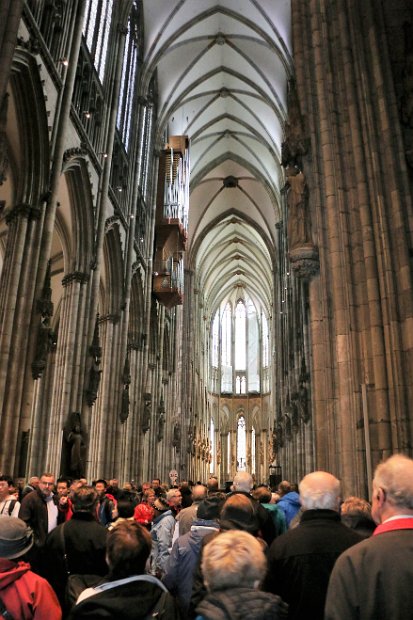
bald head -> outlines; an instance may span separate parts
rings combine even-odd
[[[302,479],[299,485],[300,498],[303,510],[318,509],[326,509],[339,511],[340,495],[341,491],[340,486],[340,481],[331,474],[323,471],[317,471],[309,474]]]
[[[199,502],[206,498],[207,494],[207,490],[205,486],[203,485],[196,485],[193,487],[192,494],[192,498],[194,502]]]
[[[247,472],[243,471],[238,471],[234,478],[233,482],[234,490],[246,492],[250,492],[253,486],[253,479],[251,475]]]
[[[377,466],[373,481],[373,490],[382,489],[385,494],[387,502],[395,507],[408,510],[413,510],[413,460],[401,454],[396,454]]]

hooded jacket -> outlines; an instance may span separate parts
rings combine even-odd
[[[301,505],[300,501],[300,497],[298,493],[293,490],[282,497],[278,502],[276,506],[281,509],[284,513],[286,520],[287,527],[289,526],[291,521],[300,509]]]
[[[27,620],[31,619],[40,620],[59,620],[63,617],[60,606],[54,591],[46,580],[31,571],[28,563],[21,561],[17,561],[0,558],[0,595],[6,608],[16,620]]]
[[[151,536],[153,543],[151,557],[150,555],[151,574],[161,578],[165,573],[166,567],[171,553],[173,532],[175,525],[175,518],[171,510],[167,510],[154,519],[151,531]]]
[[[174,543],[165,576],[163,582],[171,593],[176,596],[181,608],[184,612],[188,611],[191,598],[194,574],[198,562],[203,538],[208,534],[218,531],[220,525],[215,521],[199,519],[192,524],[190,532],[179,537]]]
[[[124,620],[143,620],[153,613],[156,606],[160,618],[164,620],[179,620],[180,616],[173,598],[169,593],[163,593],[162,586],[146,581],[132,581],[95,594],[83,600],[74,606],[68,620],[93,620],[113,618],[118,618]]]

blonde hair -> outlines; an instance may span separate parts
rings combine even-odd
[[[206,587],[210,591],[220,590],[235,587],[257,587],[259,582],[264,578],[267,566],[267,562],[262,544],[249,533],[237,530],[220,533],[204,547],[201,567]]]
[[[370,503],[362,498],[354,496],[348,496],[342,503],[340,508],[341,510],[341,514],[344,514],[356,512],[365,514],[371,517],[371,507]]]

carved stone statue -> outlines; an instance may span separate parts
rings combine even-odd
[[[82,433],[81,424],[81,417],[79,412],[72,412],[69,416],[68,421],[64,430],[64,434],[68,447],[68,464],[69,474],[76,478],[84,477],[83,452],[85,446]]]
[[[159,442],[163,440],[164,436],[165,414],[161,412],[158,419],[158,424],[157,441]]]
[[[305,385],[301,384],[299,388],[297,405],[299,410],[300,415],[305,424],[309,421],[310,417],[309,405],[308,400],[308,391]]]
[[[129,384],[125,384],[122,393],[121,407],[120,418],[121,423],[124,423],[127,419],[129,415],[129,407],[130,403],[129,394]]]
[[[89,382],[87,390],[87,402],[89,406],[92,406],[96,400],[98,392],[102,370],[99,367],[99,359],[95,358],[92,363],[89,373]]]
[[[172,444],[175,449],[179,453],[180,449],[181,439],[181,430],[179,422],[174,423],[173,433],[173,437]]]
[[[141,425],[142,430],[145,434],[150,428],[151,408],[151,394],[145,392],[144,397],[144,406]]]
[[[311,227],[308,209],[308,188],[306,182],[305,176],[299,169],[294,166],[288,166],[286,172],[288,192],[287,196],[288,214],[288,223],[287,228],[289,248],[291,250],[304,246],[313,245],[311,234]]]

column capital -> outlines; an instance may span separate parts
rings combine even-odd
[[[89,280],[89,274],[79,271],[75,271],[73,272],[68,274],[63,277],[62,282],[63,287],[65,287],[72,282],[77,282],[81,284],[86,284]]]
[[[33,206],[26,203],[21,203],[14,206],[6,216],[6,222],[8,225],[15,219],[22,217],[27,219],[31,221],[40,219],[41,211],[40,206]]]

